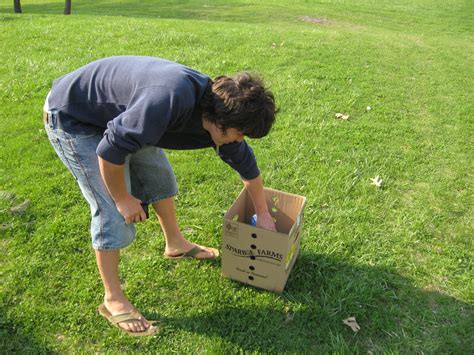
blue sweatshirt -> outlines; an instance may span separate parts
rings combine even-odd
[[[209,77],[188,67],[166,60],[154,57],[123,56],[105,58],[88,64],[55,80],[48,101],[50,108],[58,111],[58,125],[67,132],[77,134],[104,133],[96,151],[101,158],[115,164],[124,164],[126,156],[137,151],[145,145],[152,145],[168,149],[196,149],[210,147],[217,149],[209,134],[202,126],[202,115],[198,104],[209,82]],[[246,142],[242,141],[220,146],[218,151],[220,158],[238,172],[243,179],[249,180],[258,176],[259,172],[253,151]]]

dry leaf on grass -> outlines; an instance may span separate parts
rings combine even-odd
[[[1,223],[0,226],[0,230],[2,231],[10,229],[14,227],[13,223]]]
[[[355,317],[350,317],[344,320],[343,321],[344,324],[349,326],[355,333],[359,331],[360,329],[360,327],[356,321]]]
[[[336,118],[344,120],[348,120],[350,118],[349,114],[345,113],[336,113],[335,116]]]
[[[30,200],[25,200],[24,202],[16,206],[10,208],[10,212],[15,213],[21,214],[21,213],[25,212],[30,203]]]
[[[290,308],[289,306],[285,306],[284,309],[284,311],[286,315],[285,323],[288,323],[292,321],[294,317],[294,313],[292,313]]]
[[[292,313],[288,313],[286,316],[285,323],[288,323],[292,321],[294,317],[294,314]]]
[[[376,177],[369,179],[373,182],[370,184],[374,185],[379,188],[382,187],[383,183],[383,180],[380,178],[381,177],[377,175]]]
[[[15,194],[7,191],[0,191],[0,200],[13,200],[15,198]]]
[[[282,43],[278,44],[274,42],[273,42],[271,46],[271,48],[283,47],[285,43],[286,42],[280,42]]]

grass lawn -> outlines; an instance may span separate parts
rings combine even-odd
[[[23,14],[14,14],[12,1],[0,0],[0,191],[0,267],[0,352],[45,352],[310,353],[333,352],[473,353],[474,345],[473,219],[473,170],[474,2],[463,0],[189,1],[73,1],[73,15],[62,16],[63,0],[22,1]],[[250,140],[267,186],[308,197],[301,253],[283,294],[278,295],[221,278],[219,261],[204,263],[193,261],[172,262],[161,257],[165,242],[156,217],[139,226],[136,241],[122,253],[121,274],[126,294],[147,317],[159,319],[164,330],[152,338],[131,338],[110,327],[95,311],[102,298],[102,286],[96,267],[89,236],[89,210],[72,178],[55,154],[46,137],[40,117],[42,105],[53,79],[93,60],[107,56],[126,54],[160,56],[183,63],[213,76],[244,70],[260,72],[275,94],[280,111],[274,130],[263,140]],[[219,247],[223,214],[243,187],[238,176],[209,150],[187,152],[167,151],[179,181],[178,215],[182,228],[193,241]],[[362,329],[355,334],[342,320],[354,316]],[[10,209],[28,199],[26,211],[13,213]],[[378,175],[383,179],[382,189],[372,185],[370,179]],[[334,118],[337,112],[350,114],[348,121]]]

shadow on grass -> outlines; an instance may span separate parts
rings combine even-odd
[[[84,0],[73,4],[72,16],[79,16],[84,15],[136,17],[138,18],[175,19],[216,21],[238,22],[247,23],[260,23],[263,17],[266,21],[270,21],[284,17],[288,17],[287,11],[282,13],[280,7],[276,6],[269,7],[265,6],[265,11],[261,11],[264,5],[247,4],[243,3],[237,4],[224,1],[219,3],[205,4],[200,2],[166,1],[135,2],[105,1]],[[57,3],[33,4],[25,3],[22,7],[24,15],[32,14],[49,15],[62,15],[64,2],[55,2]],[[9,14],[13,13],[13,8],[2,6],[0,9],[0,13]]]
[[[188,318],[160,318],[165,328],[180,329],[213,337],[220,337],[246,351],[281,352],[316,352],[336,350],[383,351],[389,350],[464,353],[473,343],[472,324],[473,306],[435,291],[420,290],[412,286],[410,281],[386,268],[350,265],[323,255],[302,255],[298,261],[288,283],[286,292],[281,296],[289,306],[277,311],[274,307],[261,307],[243,308],[229,304],[207,313],[200,313]],[[355,317],[362,329],[356,334],[342,321],[351,316]],[[234,288],[250,287],[236,283]]]
[[[0,312],[0,353],[5,354],[12,354],[25,353],[32,354],[36,353],[41,354],[48,354],[53,352],[38,341],[29,334],[22,331],[20,327],[14,325],[8,322],[3,309],[1,309]]]

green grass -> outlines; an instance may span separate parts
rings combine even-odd
[[[16,201],[1,200],[0,349],[4,352],[198,352],[219,353],[252,352],[339,352],[468,353],[474,348],[473,213],[473,3],[467,0],[253,1],[73,1],[73,16],[62,16],[63,1],[23,1],[23,15],[13,15],[11,1],[0,0],[0,190],[16,193]],[[266,185],[308,197],[301,255],[281,296],[221,278],[219,263],[169,262],[161,257],[165,245],[156,217],[138,227],[137,240],[123,252],[121,274],[127,295],[145,315],[162,320],[163,332],[147,339],[130,338],[111,328],[94,312],[102,297],[102,287],[90,244],[88,208],[76,185],[49,145],[40,120],[42,104],[53,79],[97,58],[123,54],[163,56],[215,76],[247,69],[261,73],[274,92],[281,111],[273,132],[265,139],[252,141]],[[192,241],[219,246],[222,216],[242,187],[237,175],[208,151],[167,152],[179,181],[178,218]],[[27,199],[32,201],[24,214],[9,213],[8,208]],[[341,320],[354,315],[362,328],[356,335]],[[327,18],[328,23],[320,25],[298,20],[303,16]],[[379,190],[369,180],[378,174],[386,182]],[[335,112],[348,112],[349,121],[335,120]]]

